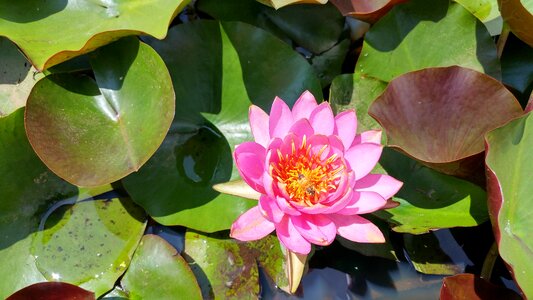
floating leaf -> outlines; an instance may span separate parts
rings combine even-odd
[[[246,248],[244,243],[240,243],[232,239],[222,238],[224,237],[217,238],[213,236],[207,236],[197,232],[187,231],[185,237],[185,243],[184,256],[189,263],[199,282],[203,299],[224,299],[229,298],[240,299],[257,298],[259,294],[259,277],[257,265],[254,257]]]
[[[35,70],[22,54],[18,50],[16,46],[7,39],[0,37],[0,56],[2,59],[0,63],[0,117],[8,115],[17,109],[24,106],[31,89],[35,83],[34,74]]]
[[[45,282],[41,283],[37,283],[24,288],[10,296],[5,300],[31,300],[33,299],[46,300],[71,299],[76,300],[92,300],[96,299],[94,293],[88,291],[71,284],[60,282]]]
[[[404,246],[409,260],[417,271],[424,274],[443,275],[452,275],[464,272],[465,266],[454,262],[450,256],[445,252],[443,250],[439,240],[434,233],[427,233],[429,234],[415,235],[406,234],[403,236],[404,240]]]
[[[515,97],[497,80],[476,71],[456,66],[443,68],[430,68],[405,74],[393,79],[383,94],[376,99],[369,109],[369,113],[382,125],[386,132],[389,146],[397,148],[420,161],[444,173],[466,177],[474,171],[476,156],[484,151],[483,137],[485,133],[524,113]]]
[[[174,112],[174,97],[171,80],[163,62],[154,50],[134,38],[126,38],[98,50],[91,55],[91,63],[95,73],[96,81],[89,77],[70,74],[52,74],[39,81],[31,92],[26,108],[25,118],[27,135],[35,151],[50,169],[66,180],[80,186],[97,186],[115,181],[136,170],[155,152],[169,128]]]
[[[378,211],[373,214],[391,223],[394,231],[416,234],[420,234],[442,228],[477,226],[488,219],[485,191],[476,185],[458,178],[440,173],[421,165],[415,161],[393,150],[386,148],[380,161],[381,166],[391,175],[404,183],[402,188],[393,199],[401,204],[394,208]]]
[[[367,32],[359,58],[357,62],[354,78],[355,85],[351,103],[359,103],[357,114],[359,122],[370,124],[372,129],[380,126],[366,114],[370,103],[381,94],[389,82],[394,78],[405,73],[430,67],[437,67],[458,65],[483,72],[497,79],[501,78],[499,61],[496,54],[496,48],[490,35],[482,24],[465,9],[461,5],[445,0],[412,0],[406,3],[396,6]]]
[[[353,17],[369,23],[374,23],[378,20],[390,10],[394,5],[402,3],[408,0],[331,0],[332,3],[341,11],[343,15]]]
[[[516,281],[524,293],[526,297],[533,297],[533,287],[531,283],[533,279],[533,243],[529,231],[533,224],[533,220],[530,216],[530,208],[533,204],[532,189],[530,182],[530,176],[533,171],[533,152],[530,151],[533,146],[533,129],[531,113],[528,114],[488,133],[486,137],[486,145],[487,189],[489,197],[489,208],[494,232],[498,245],[499,253],[512,272]]]
[[[257,0],[257,1],[266,5],[268,5],[275,8],[275,10],[288,5],[299,4],[304,4],[308,3],[317,4],[323,4],[327,3],[327,0]]]
[[[306,60],[288,46],[264,30],[242,23],[228,22],[199,21],[170,28],[168,39],[161,41],[149,41],[166,62],[173,79],[177,102],[175,118],[170,131],[161,147],[142,169],[122,180],[128,192],[157,222],[167,225],[181,225],[206,232],[211,232],[227,229],[238,216],[256,204],[256,202],[227,195],[220,195],[211,188],[215,184],[238,179],[238,173],[233,164],[231,152],[235,145],[252,139],[248,123],[248,108],[252,102],[264,108],[270,107],[275,95],[292,104],[304,90],[309,89],[316,95],[321,95],[320,84],[312,68]]]
[[[473,274],[460,274],[453,276],[444,278],[443,281],[440,296],[440,300],[460,300],[467,299],[472,300],[495,299],[517,300],[522,299],[520,296],[513,291],[500,286],[495,285]]]
[[[498,0],[500,11],[504,21],[508,24],[514,34],[533,48],[533,32],[531,29],[533,26],[533,1],[529,0]]]
[[[474,15],[482,22],[483,22],[489,32],[493,36],[500,35],[503,25],[503,21],[498,8],[498,4],[497,0],[453,0],[466,8],[470,12]]]
[[[129,267],[121,282],[122,286],[130,297],[136,299],[170,299],[178,296],[184,299],[202,299],[200,289],[193,274],[186,261],[177,253],[176,249],[161,238],[155,235],[145,235],[142,239],[133,257]]]
[[[75,0],[40,1],[25,1],[15,3],[9,0],[1,0],[0,5],[0,35],[8,37],[19,46],[35,67],[39,70],[43,70],[71,58],[91,51],[127,35],[142,34],[148,34],[160,39],[164,38],[169,24],[173,18],[189,1],[185,0],[139,1],[111,1],[97,0],[93,1]]]

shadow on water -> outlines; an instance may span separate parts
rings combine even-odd
[[[47,1],[37,0],[31,0],[19,1],[18,3],[14,4],[12,0],[2,0],[0,3],[0,18],[17,23],[28,23],[37,21],[48,17],[65,9],[68,4],[68,0],[51,0]]]

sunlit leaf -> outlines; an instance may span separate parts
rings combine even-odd
[[[228,22],[199,21],[170,28],[168,39],[149,42],[158,51],[165,61],[173,79],[177,102],[176,113],[170,132],[160,148],[142,169],[123,180],[124,186],[136,202],[143,206],[157,222],[167,225],[181,225],[206,232],[211,232],[227,229],[239,215],[254,205],[255,201],[219,194],[211,188],[215,184],[238,179],[238,171],[233,167],[232,150],[236,144],[252,140],[248,122],[248,109],[252,102],[268,111],[275,96],[279,96],[291,105],[302,92],[309,88],[319,100],[321,93],[320,84],[312,68],[306,60],[288,46],[264,30],[242,23]]]
[[[524,293],[526,297],[533,297],[533,287],[531,283],[533,279],[533,241],[530,235],[530,229],[533,225],[533,218],[531,218],[530,208],[533,202],[530,175],[533,171],[533,153],[531,149],[533,145],[533,126],[531,122],[531,112],[523,117],[513,121],[502,127],[488,133],[486,137],[486,148],[487,184],[489,199],[489,209],[491,213],[491,220],[498,245],[499,253],[512,272],[516,281]]]
[[[7,37],[17,44],[37,69],[42,70],[74,57],[93,50],[127,35],[142,34],[148,34],[160,39],[165,37],[169,23],[173,18],[189,1],[185,0],[139,1],[109,1],[101,0],[87,1],[83,0],[27,1],[13,2],[9,0],[1,0],[0,5],[0,35]]]
[[[525,42],[530,46],[533,47],[533,32],[531,29],[533,26],[533,0],[498,0],[500,11],[504,21],[510,26],[512,32],[518,37]]]
[[[498,4],[497,0],[453,0],[462,5],[470,12],[474,15],[482,22],[483,22],[489,32],[493,36],[500,35],[502,29],[503,21],[498,8]]]
[[[98,50],[90,56],[95,75],[95,80],[87,76],[66,73],[50,75],[39,81],[31,93],[26,108],[25,121],[28,137],[34,149],[47,166],[58,175],[68,181],[81,186],[97,186],[115,181],[138,169],[154,153],[168,131],[174,112],[174,96],[170,77],[162,60],[153,49],[134,38],[126,38]]]

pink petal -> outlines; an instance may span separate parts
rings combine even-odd
[[[281,221],[281,222],[275,225],[278,238],[285,247],[290,250],[297,253],[304,254],[308,254],[311,249],[311,245],[296,229],[291,220],[289,216],[285,216]]]
[[[358,180],[362,178],[368,174],[375,166],[379,160],[382,152],[383,146],[381,145],[370,143],[364,143],[362,144],[358,144],[352,147],[345,152],[345,159],[347,160],[355,174],[355,179]]]
[[[254,105],[252,105],[249,110],[249,117],[251,129],[253,135],[256,142],[266,148],[270,140],[269,129],[269,118],[268,114],[258,107]]]
[[[351,146],[354,139],[356,135],[357,125],[357,120],[356,115],[354,110],[349,110],[339,113],[335,118],[335,130],[334,134],[335,134],[339,137],[343,144],[345,149],[347,149]]]
[[[322,134],[327,136],[333,134],[335,124],[333,112],[328,102],[323,102],[313,110],[311,114],[309,119],[312,126],[316,134]]]
[[[381,140],[382,132],[381,130],[371,130],[363,132],[360,134],[356,135],[352,143],[352,146],[362,143],[370,143],[381,144]]]
[[[289,132],[293,133],[300,138],[306,137],[307,138],[311,137],[314,133],[314,131],[311,125],[307,119],[300,119],[293,124],[289,131]]]
[[[404,183],[388,175],[376,174],[368,174],[368,175],[358,180],[355,184],[354,189],[358,191],[370,191],[375,192],[381,195],[385,200],[390,198],[399,191],[403,184]]]
[[[279,196],[277,196],[276,199],[276,203],[277,203],[279,208],[286,214],[293,215],[297,216],[302,214],[297,210],[297,209],[288,202],[286,198]]]
[[[380,209],[384,207],[387,202],[381,195],[375,192],[365,191],[360,192],[355,192],[351,202],[341,210],[336,213],[346,215],[363,214],[373,212]]]
[[[357,215],[351,215],[349,216],[345,215],[331,214],[327,215],[335,224],[337,228],[337,233],[343,237],[347,239],[355,242],[364,243],[381,243],[385,242],[385,238],[379,228],[369,221],[364,218]]]
[[[298,231],[306,240],[314,244],[321,245],[325,246],[331,244],[335,238],[336,234],[336,228],[334,223],[328,218],[322,215],[303,215],[299,217],[291,217],[291,220]]]
[[[294,105],[292,111],[293,119],[296,121],[303,118],[308,119],[310,118],[311,113],[318,105],[314,97],[309,91],[305,91],[298,99]]]
[[[277,137],[282,138],[286,135],[293,123],[293,118],[292,113],[287,105],[284,101],[277,97],[276,97],[273,103],[271,110],[269,121],[269,133],[271,138]]]
[[[266,155],[266,150],[260,145],[254,142],[246,142],[237,146],[234,152],[235,161],[238,170],[243,180],[255,190],[261,193],[264,193],[263,182],[262,178],[265,171],[264,167],[264,163]]]
[[[275,200],[265,195],[262,195],[259,200],[259,207],[264,216],[270,221],[274,223],[278,223],[280,222],[284,215],[284,214],[281,210],[277,204]]]
[[[271,222],[264,218],[259,209],[259,207],[255,206],[243,214],[232,224],[231,228],[230,237],[243,241],[248,241],[261,239],[270,233],[275,229],[275,225]]]

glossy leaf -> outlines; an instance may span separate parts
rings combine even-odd
[[[130,266],[122,279],[121,284],[131,299],[171,299],[177,296],[184,299],[201,299],[201,292],[195,277],[186,261],[177,253],[176,249],[161,238],[155,235],[145,235],[142,239],[132,259]]]
[[[36,81],[34,72],[36,71],[26,59],[18,50],[16,46],[7,39],[0,37],[0,57],[2,58],[0,62],[0,117],[8,115],[17,109],[24,106],[31,89]]]
[[[497,79],[501,78],[499,62],[497,58],[494,42],[484,26],[473,16],[459,4],[444,0],[429,1],[425,0],[412,0],[406,3],[396,6],[370,29],[366,35],[360,57],[357,62],[354,78],[354,90],[351,103],[358,103],[358,121],[372,125],[373,129],[379,125],[366,114],[368,107],[373,100],[382,93],[389,82],[394,78],[405,73],[425,68],[457,65],[483,72]]]
[[[533,271],[533,241],[530,237],[529,230],[533,224],[529,211],[533,201],[529,177],[533,169],[531,162],[533,158],[533,154],[530,150],[533,145],[533,129],[531,113],[528,114],[488,133],[486,137],[486,156],[487,186],[489,198],[489,209],[491,213],[491,220],[498,245],[499,253],[512,272],[516,281],[524,293],[526,297],[533,297],[532,275]]]
[[[24,288],[10,296],[5,300],[31,300],[35,299],[42,300],[59,300],[63,299],[80,300],[92,300],[96,299],[94,293],[88,291],[71,284],[60,282],[44,282],[42,283],[37,283]]]
[[[393,231],[416,234],[420,234],[441,228],[466,227],[479,225],[488,219],[486,200],[486,193],[478,186],[464,180],[437,172],[421,165],[415,161],[391,149],[385,149],[380,162],[381,166],[391,175],[404,183],[402,188],[393,199],[401,204],[394,208],[378,211],[373,214],[391,223]]]
[[[288,5],[299,4],[304,4],[308,3],[317,4],[323,4],[327,3],[327,0],[257,0],[257,1],[266,5],[268,5],[275,8],[275,10]]]
[[[502,30],[503,21],[498,8],[498,4],[497,0],[453,0],[462,5],[470,12],[474,15],[482,22],[483,22],[489,32],[493,36],[500,35]]]
[[[533,26],[533,1],[529,0],[498,0],[500,11],[504,21],[508,24],[514,34],[530,46],[533,47],[533,33],[531,29]]]
[[[261,240],[246,243],[246,246],[249,252],[255,257],[258,264],[269,278],[275,285],[278,288],[286,292],[289,292],[289,286],[286,257],[281,248],[280,243],[277,237],[273,235],[269,235]]]
[[[473,274],[460,274],[453,276],[444,278],[440,294],[440,300],[456,300],[467,299],[476,300],[497,299],[516,300],[523,299],[513,291],[500,286],[495,285]]]
[[[472,164],[477,160],[474,156],[484,151],[483,137],[485,133],[521,115],[523,111],[515,97],[499,81],[473,70],[455,66],[443,68],[430,68],[405,74],[393,79],[382,95],[377,98],[368,111],[384,128],[388,138],[388,145],[397,148],[420,161],[444,173],[466,177],[473,171]],[[466,167],[460,164],[469,163]]]
[[[197,232],[187,231],[185,237],[185,241],[184,256],[189,263],[199,282],[203,299],[223,299],[227,298],[244,299],[254,299],[258,297],[259,292],[258,269],[253,255],[246,249],[245,244],[236,241],[232,239],[226,239],[221,236],[218,238],[211,236],[207,236]]]
[[[97,186],[115,181],[136,170],[154,153],[168,131],[174,112],[174,97],[171,80],[163,62],[153,49],[134,38],[126,38],[98,50],[90,56],[95,75],[96,81],[87,76],[70,74],[52,74],[38,82],[30,95],[26,108],[25,123],[28,137],[35,151],[50,169],[66,180],[80,186]]]
[[[38,1],[26,1],[14,3],[9,0],[1,0],[0,5],[0,35],[8,37],[19,46],[35,67],[39,70],[43,70],[71,58],[93,50],[127,35],[142,34],[148,34],[160,39],[165,37],[168,25],[174,17],[189,1],[185,0],[142,1],[95,1],[73,0]],[[72,20],[77,20],[73,25]],[[159,16],[155,19],[150,17]]]
[[[429,233],[421,235],[415,235],[405,234],[403,237],[406,254],[409,261],[417,271],[424,274],[443,275],[452,275],[464,272],[465,266],[466,265],[456,264],[452,259],[442,248],[444,247],[434,233]],[[448,248],[450,245],[446,245]]]
[[[341,11],[343,15],[353,17],[369,23],[374,23],[387,13],[393,6],[408,1],[406,0],[331,0],[332,3]]]
[[[255,201],[219,194],[211,188],[215,184],[238,179],[238,173],[234,167],[231,152],[235,145],[252,139],[248,123],[248,108],[252,102],[267,110],[276,95],[292,104],[304,90],[309,89],[316,96],[321,95],[320,84],[312,68],[304,58],[273,36],[263,30],[243,23],[227,22],[199,21],[170,28],[168,39],[160,42],[152,40],[150,44],[158,51],[165,61],[173,79],[177,100],[176,115],[170,131],[161,147],[142,169],[123,180],[124,186],[135,201],[141,205],[157,222],[167,225],[181,225],[206,232],[211,232],[227,229],[240,214],[255,205]]]

